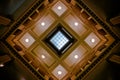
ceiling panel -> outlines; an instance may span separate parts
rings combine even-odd
[[[33,50],[34,54],[35,52],[36,57],[37,57],[41,60],[49,67],[55,62],[55,58],[54,58],[43,48],[39,45],[34,49]]]
[[[86,37],[85,42],[92,48],[93,48],[100,42],[100,38],[94,33],[93,32],[91,33]]]
[[[68,73],[67,71],[63,66],[59,65],[52,71],[52,72],[55,77],[60,80]]]
[[[82,60],[86,54],[87,49],[85,48],[81,45],[79,45],[71,54],[67,56],[67,58],[63,61],[70,67],[72,67],[74,64],[74,67],[76,63],[77,65],[77,63],[81,61],[79,60]]]
[[[67,17],[66,16],[64,20],[76,33],[80,36],[81,36],[88,30],[85,28],[85,24],[81,24],[83,23],[79,20],[81,19],[79,19],[75,17],[74,18],[75,14],[74,16],[71,14],[70,13]]]
[[[33,32],[36,33],[37,36],[39,36],[45,31],[54,23],[55,19],[49,14],[46,14],[48,15],[44,15],[41,19],[40,17],[40,21],[39,19],[34,26]]]
[[[24,47],[29,48],[35,41],[35,40],[29,33],[25,33],[20,39],[21,40],[19,40],[22,45],[24,45]]]
[[[59,16],[61,16],[67,9],[68,8],[64,5],[65,4],[60,1],[58,1],[52,8],[53,11]]]

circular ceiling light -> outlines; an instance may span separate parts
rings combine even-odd
[[[0,67],[4,67],[4,64],[0,64]]]
[[[60,75],[62,74],[62,71],[59,71],[57,72],[59,76]]]
[[[30,39],[25,39],[25,43],[26,41],[28,44],[29,40]]]
[[[45,55],[41,55],[41,58],[44,59],[45,59]]]
[[[78,59],[78,55],[74,55],[74,58],[77,59]]]
[[[42,22],[41,25],[44,26],[45,26],[45,22]]]
[[[60,6],[58,6],[57,9],[60,10],[63,8]]]
[[[92,37],[91,42],[94,43],[95,41],[94,37],[93,39]]]
[[[74,25],[77,26],[78,26],[78,22],[75,22]]]

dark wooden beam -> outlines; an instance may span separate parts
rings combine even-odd
[[[112,55],[109,59],[109,61],[119,64],[120,64],[120,56],[116,55]]]
[[[0,24],[4,25],[8,25],[11,21],[11,20],[2,16],[0,16]]]
[[[115,17],[114,17],[110,19],[110,21],[113,25],[120,24],[120,15]]]
[[[4,56],[0,56],[0,64],[3,64],[7,62],[11,61],[11,59],[9,55],[2,55]]]

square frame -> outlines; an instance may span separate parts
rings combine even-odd
[[[73,44],[76,40],[66,29],[62,26],[63,25],[59,23],[56,28],[52,30],[50,34],[46,35],[48,36],[42,41],[48,46],[49,46],[49,48],[53,50],[59,57],[65,53]],[[69,40],[60,50],[50,41],[59,31]]]

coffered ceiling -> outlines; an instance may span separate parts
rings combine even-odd
[[[94,61],[102,55],[109,47],[111,45],[116,41],[114,37],[111,34],[109,29],[109,31],[105,29],[101,23],[97,22],[97,20],[79,4],[75,1],[74,0],[70,3],[67,2],[63,0],[55,0],[51,3],[48,3],[47,1],[37,4],[37,1],[36,4],[37,7],[32,6],[34,7],[31,11],[29,10],[31,13],[25,13],[29,15],[27,16],[23,16],[24,20],[18,20],[18,22],[11,25],[11,32],[7,33],[5,40],[5,43],[11,51],[11,55],[12,54],[23,62],[26,66],[27,67],[40,79],[44,79],[51,78],[61,80],[65,80],[70,78],[74,80],[75,79],[81,75],[86,69],[90,67]],[[15,25],[20,22],[20,25]]]

